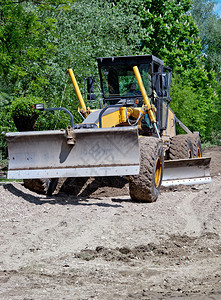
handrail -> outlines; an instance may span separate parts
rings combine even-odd
[[[125,104],[115,104],[117,105],[112,105],[106,106],[103,108],[99,114],[99,128],[102,128],[102,116],[105,111],[110,108],[119,107],[121,107]]]

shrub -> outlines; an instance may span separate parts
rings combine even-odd
[[[38,111],[32,108],[33,104],[42,102],[41,98],[29,95],[30,96],[25,97],[15,98],[12,103],[11,108],[11,115],[18,131],[33,131],[35,123],[39,115],[39,111]]]

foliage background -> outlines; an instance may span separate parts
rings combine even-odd
[[[171,107],[182,122],[193,131],[199,131],[203,140],[220,143],[221,129],[221,85],[220,81],[221,61],[221,21],[213,9],[215,4],[214,0],[194,0],[192,4],[190,0],[171,1],[153,0],[110,0],[106,1],[96,0],[89,1],[83,0],[53,0],[45,2],[30,0],[0,0],[0,132],[12,131],[16,130],[12,117],[14,108],[19,99],[27,103],[34,97],[40,97],[47,107],[65,107],[73,113],[76,122],[80,122],[81,118],[77,112],[78,102],[67,72],[68,67],[73,68],[81,90],[84,91],[84,80],[88,76],[97,74],[96,65],[96,57],[126,55],[152,54],[164,60],[165,64],[173,68],[173,77],[171,91]],[[35,125],[35,130],[66,128],[70,118],[63,113],[41,113]],[[0,137],[0,148],[1,156],[6,155],[4,137]]]

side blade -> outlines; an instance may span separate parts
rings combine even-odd
[[[163,186],[180,185],[180,184],[187,185],[207,183],[211,182],[210,169],[210,162],[211,158],[193,158],[195,159],[172,160],[170,160],[164,161],[164,171],[162,184]]]
[[[111,176],[124,175],[132,175],[139,174],[139,153],[138,132],[136,127],[119,127],[115,128],[81,129],[74,130],[75,145],[68,145],[66,140],[65,131],[49,131],[6,133],[9,155],[9,164],[8,179],[15,179],[48,178],[69,177]]]

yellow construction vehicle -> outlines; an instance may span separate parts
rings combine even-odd
[[[47,192],[51,194],[57,183],[57,178],[65,177],[118,176],[127,176],[129,183],[130,195],[133,200],[151,202],[157,199],[161,185],[192,184],[211,182],[209,171],[210,158],[201,158],[202,154],[199,134],[191,132],[175,115],[169,107],[170,97],[171,69],[165,66],[163,61],[152,55],[142,55],[144,56],[111,57],[97,58],[102,98],[102,104],[100,109],[91,109],[86,105],[79,88],[72,69],[68,70],[79,100],[79,112],[84,120],[81,124],[75,124],[71,113],[64,108],[44,108],[44,104],[36,104],[34,108],[42,110],[63,110],[70,115],[71,123],[65,130],[7,133],[7,139],[9,154],[9,165],[8,178],[37,179],[45,178],[49,184]],[[88,99],[94,99],[93,88],[93,76],[87,80],[88,90]],[[177,122],[187,133],[183,135],[176,135],[176,126]]]

